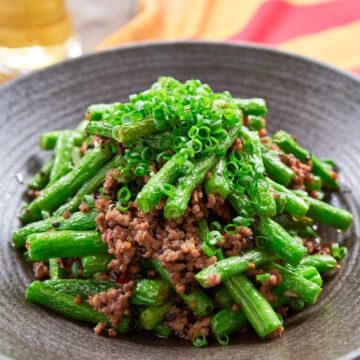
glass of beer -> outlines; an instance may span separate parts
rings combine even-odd
[[[72,23],[70,15],[66,9],[65,0],[0,0],[0,83],[8,78],[12,78],[21,74],[53,64],[64,59],[77,56],[81,54],[81,48],[80,44],[74,37]]]

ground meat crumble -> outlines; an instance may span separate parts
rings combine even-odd
[[[115,324],[120,322],[123,315],[128,309],[128,299],[132,294],[132,287],[128,284],[133,284],[136,279],[144,277],[140,265],[142,259],[155,259],[160,261],[163,267],[169,271],[172,282],[179,293],[188,293],[193,290],[196,284],[194,277],[196,273],[217,261],[215,256],[210,257],[202,251],[197,226],[201,218],[211,216],[228,221],[232,219],[232,210],[221,197],[213,195],[205,196],[201,187],[197,187],[193,192],[184,216],[177,219],[166,219],[162,216],[165,200],[161,201],[154,210],[146,214],[141,210],[136,202],[131,202],[128,210],[124,212],[119,211],[109,197],[98,196],[94,204],[100,213],[96,219],[98,230],[102,235],[102,240],[108,244],[108,252],[116,258],[109,263],[109,269],[111,276],[119,284],[120,288],[96,295],[90,298],[89,302],[96,310],[105,314]],[[197,334],[208,334],[210,321],[208,318],[199,318],[190,320],[191,309],[174,307],[168,313],[177,320],[169,320],[165,321],[180,336],[190,339]],[[220,244],[227,256],[240,254],[246,249],[253,246],[254,237],[250,228],[239,226],[239,234],[225,234]],[[106,180],[106,188],[112,190],[116,188],[113,183],[111,173]],[[215,285],[220,279],[208,279]]]

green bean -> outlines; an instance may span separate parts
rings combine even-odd
[[[72,169],[72,152],[74,145],[73,146],[74,139],[71,131],[64,131],[59,134],[57,139],[54,151],[54,162],[53,166],[51,170],[49,182],[48,187],[66,174]]]
[[[139,317],[139,321],[141,326],[145,329],[148,330],[152,330],[163,321],[166,315],[169,311],[172,305],[172,302],[168,302],[159,306],[151,306],[147,307],[144,311],[142,311]]]
[[[120,183],[125,183],[129,181],[130,175],[124,164],[125,160],[121,154],[117,154],[115,157],[105,164],[90,178],[82,185],[71,199],[57,209],[54,213],[56,215],[62,215],[66,211],[72,212],[76,211],[83,200],[84,195],[89,195],[93,193],[102,185],[105,180],[107,173],[111,170],[116,168],[119,169],[120,175],[116,180]]]
[[[324,165],[324,164],[308,151],[298,145],[294,139],[288,134],[284,131],[280,130],[281,131],[277,131],[273,137],[273,141],[286,153],[291,153],[301,161],[304,162],[308,159],[311,159],[312,163],[312,172],[316,175],[320,176],[325,184],[330,188],[334,189],[338,189],[339,185],[336,179],[335,180],[330,171]]]
[[[104,272],[108,271],[108,265],[113,258],[114,257],[108,254],[102,254],[98,253],[100,254],[91,255],[83,257],[81,259],[83,270],[83,276],[87,277],[92,276],[97,273]]]
[[[118,285],[113,281],[104,281],[89,279],[53,279],[49,280],[45,280],[44,283],[47,286],[53,289],[58,293],[63,293],[69,295],[75,296],[79,296],[83,299],[88,299],[89,296],[93,296],[101,292],[106,292],[111,289],[117,289]]]
[[[310,180],[306,179],[305,178],[304,183],[306,190],[313,190],[320,191],[322,188],[322,180],[320,176],[314,175],[312,179]]]
[[[54,150],[58,139],[60,135],[66,134],[72,137],[73,144],[77,146],[81,145],[85,139],[85,137],[82,131],[76,130],[54,130],[56,131],[52,131],[44,133],[40,136],[40,142],[39,140],[40,148],[43,150]]]
[[[191,291],[187,293],[181,293],[177,292],[178,296],[187,304],[196,315],[202,316],[206,316],[214,310],[214,304],[210,297],[208,297],[200,288],[196,288]],[[161,265],[160,261],[156,260],[151,260],[152,264],[161,277],[170,284],[175,291],[176,291],[175,285],[171,281],[170,273]]]
[[[250,184],[248,190],[248,194],[250,199],[253,203],[254,208],[256,212],[259,216],[271,217],[277,214],[277,208],[275,199],[274,194],[270,189],[269,184],[264,180],[260,179]]]
[[[315,220],[333,227],[342,231],[346,231],[352,224],[353,218],[352,214],[345,210],[337,208],[329,204],[319,200],[310,197],[309,200],[310,206],[308,211],[306,215],[311,218]]]
[[[54,162],[54,157],[52,156],[43,164],[41,168],[33,177],[29,182],[28,185],[29,188],[35,190],[41,190],[46,187],[49,181],[51,170],[53,166]]]
[[[311,219],[307,217],[305,217],[301,219],[295,219],[287,213],[282,213],[284,214],[279,214],[272,218],[272,219],[286,229],[302,229],[308,226],[313,226],[314,222],[313,219]]]
[[[130,318],[125,315],[118,326],[112,326],[111,321],[103,314],[95,310],[87,303],[83,301],[79,304],[75,304],[73,296],[57,292],[56,290],[49,287],[43,282],[39,281],[34,281],[27,289],[25,296],[27,300],[43,305],[67,317],[77,320],[96,324],[104,321],[109,326],[113,328],[120,333],[124,333],[128,331],[130,323]]]
[[[166,203],[164,210],[164,218],[171,219],[178,218],[184,215],[185,212],[192,193],[196,186],[201,183],[204,179],[207,173],[215,163],[217,159],[215,153],[194,161],[194,170],[190,173],[180,178],[177,186],[174,195],[169,197]]]
[[[66,276],[66,273],[64,269],[60,267],[59,263],[57,258],[52,258],[50,259],[49,260],[49,268],[50,278],[54,280],[57,280],[62,278]]]
[[[107,116],[114,112],[118,106],[122,104],[118,103],[112,103],[110,104],[93,104],[88,107],[86,113],[87,117],[90,121],[95,120],[102,120]]]
[[[244,99],[236,98],[238,99],[234,99],[238,107],[242,110],[245,115],[266,116],[267,112],[267,108],[265,100],[258,98],[248,99]]]
[[[152,330],[161,338],[165,338],[166,339],[170,337],[173,333],[173,331],[171,328],[160,323],[161,324],[156,325]]]
[[[119,125],[114,126],[112,133],[113,138],[118,141],[122,144],[126,144],[139,138],[156,133],[158,131],[155,125],[154,119],[150,118],[146,118],[138,121],[134,121]]]
[[[301,219],[306,215],[309,209],[308,198],[304,199],[298,196],[293,192],[285,187],[275,182],[269,178],[266,178],[266,180],[273,189],[277,192],[285,194],[286,198],[285,210],[290,214],[296,218]]]
[[[204,287],[207,288],[213,286],[211,283],[211,279],[216,276],[216,277],[220,276],[221,282],[235,275],[239,274],[248,270],[249,264],[253,264],[257,267],[269,262],[271,262],[279,258],[279,256],[266,249],[251,249],[246,251],[245,251],[243,255],[236,256],[232,256],[221,260],[205,268],[195,275],[195,279]]]
[[[132,297],[130,299],[130,303],[138,305],[159,306],[163,304],[169,300],[172,295],[172,289],[170,285],[164,280],[152,279],[141,279],[135,281],[135,285],[133,291]]]
[[[330,271],[336,268],[337,264],[337,262],[335,258],[334,258],[330,255],[310,255],[303,258],[300,263],[301,265],[312,266],[316,268],[319,272],[323,272]]]
[[[150,179],[143,187],[137,195],[136,199],[142,211],[146,213],[154,209],[155,207],[164,195],[163,188],[163,184],[171,184],[175,182],[178,177],[179,173],[179,168],[182,163],[187,159],[187,152],[179,152],[172,156],[170,160],[166,162],[164,166],[154,175]]]
[[[319,272],[316,268],[312,266],[308,266],[302,265],[303,266],[298,266],[296,269],[296,273],[300,276],[301,276],[315,284],[319,286],[320,287],[322,287],[323,283],[323,281]]]
[[[275,269],[279,271],[282,277],[282,281],[278,288],[283,291],[284,294],[288,293],[292,296],[296,296],[300,298],[305,302],[309,304],[314,304],[322,290],[322,288],[311,281],[298,274],[294,271],[275,263],[271,263],[273,264],[267,265],[268,268]]]
[[[235,191],[231,191],[228,196],[228,199],[232,206],[238,214],[244,217],[248,218],[252,218],[255,214],[255,212],[253,206],[250,202],[248,196],[244,193],[238,193]]]
[[[71,151],[71,157],[72,165],[74,165],[74,166],[78,164],[82,156],[81,152],[80,147],[74,146]]]
[[[234,303],[234,301],[232,297],[226,287],[222,287],[214,293],[213,298],[216,306],[222,309],[231,307]]]
[[[258,224],[257,229],[261,235],[266,239],[266,246],[275,252],[276,252],[284,259],[291,264],[298,264],[306,254],[307,248],[303,246],[302,242],[293,237],[280,225],[271,219],[269,218],[262,218]]]
[[[199,221],[198,226],[198,231],[199,237],[201,242],[203,242],[207,241],[207,237],[209,232],[209,230],[207,222],[205,218],[201,218]]]
[[[97,121],[89,121],[86,126],[85,129],[86,133],[90,134],[91,135],[95,135],[102,136],[108,138],[112,138],[112,134],[113,126],[107,122]]]
[[[296,175],[294,171],[283,163],[279,158],[276,152],[266,149],[262,146],[262,157],[264,164],[266,173],[276,182],[284,186],[288,186],[293,179],[294,179]]]
[[[258,133],[254,131],[250,131],[244,126],[241,133],[242,143],[242,152],[238,154],[240,155],[245,163],[251,164],[253,171],[253,175],[256,178],[263,178],[264,173],[265,169],[262,157],[261,148],[261,144],[260,139]]]
[[[78,231],[64,230],[54,232],[36,233],[32,234],[27,237],[27,245],[29,252],[29,257],[31,261],[45,260],[53,258],[81,257],[107,251],[107,244],[102,241],[99,233],[95,231]]]
[[[211,331],[215,334],[216,338],[220,339],[225,336],[229,335],[248,323],[248,320],[243,310],[233,311],[231,307],[225,307],[214,315],[212,316],[211,323]],[[234,300],[231,301],[234,303]]]
[[[54,216],[47,219],[25,225],[24,227],[20,228],[13,232],[12,238],[13,244],[17,247],[21,247],[25,246],[27,236],[34,233],[38,233],[45,232],[49,230],[91,230],[96,228],[95,218],[98,214],[98,212],[95,208],[86,213],[80,212],[73,213],[70,217],[66,219],[62,216]]]
[[[250,130],[254,131],[258,131],[264,128],[265,128],[265,124],[264,119],[262,116],[248,115],[247,122],[247,126]]]
[[[83,157],[75,168],[50,186],[45,189],[38,198],[37,198],[24,209],[22,211],[22,219],[26,222],[40,220],[41,216],[41,210],[52,211],[56,210],[61,205],[66,202],[69,197],[74,195],[76,191],[80,188],[85,181],[92,178],[106,162],[111,156],[111,152],[108,146],[100,146],[92,150],[89,150]]]
[[[230,192],[230,186],[227,180],[223,177],[223,172],[226,165],[226,158],[221,158],[214,166],[211,170],[211,176],[209,179],[205,180],[204,187],[206,195],[214,194],[221,196],[225,201]]]
[[[278,316],[274,311],[271,306],[261,293],[256,288],[254,284],[243,273],[230,278],[225,281],[225,285],[237,304],[241,305],[246,317],[259,336],[263,338],[267,336],[273,336],[278,331],[282,331],[282,323]]]

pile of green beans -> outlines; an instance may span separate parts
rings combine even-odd
[[[50,131],[41,135],[40,148],[54,153],[29,182],[28,187],[37,196],[21,208],[20,213],[24,226],[14,231],[12,240],[15,247],[26,249],[25,256],[32,262],[42,262],[49,267],[49,278],[44,281],[34,281],[25,292],[27,300],[46,306],[67,317],[94,324],[101,323],[121,334],[134,330],[150,330],[162,337],[170,337],[174,332],[166,323],[166,317],[172,307],[179,301],[191,311],[196,319],[211,318],[210,333],[222,345],[228,345],[230,335],[249,324],[261,338],[271,338],[281,334],[284,324],[275,309],[284,304],[296,312],[316,302],[321,293],[323,284],[322,274],[337,268],[347,249],[334,243],[329,254],[310,254],[303,239],[309,237],[321,246],[323,242],[316,230],[317,222],[346,232],[352,224],[352,214],[323,201],[324,195],[340,189],[333,167],[303,147],[282,129],[271,137],[261,138],[258,134],[265,129],[266,104],[264,100],[233,98],[229,92],[214,93],[209,85],[193,79],[182,83],[170,77],[161,77],[150,89],[130,96],[128,103],[95,104],[88,107],[85,119],[73,130]],[[124,315],[120,323],[115,325],[107,317],[90,306],[89,297],[122,286],[112,279],[108,264],[115,258],[103,240],[96,221],[99,213],[94,203],[99,196],[109,197],[121,212],[126,212],[133,201],[145,214],[153,211],[162,199],[166,200],[162,215],[168,220],[181,218],[186,213],[192,193],[200,185],[207,196],[218,195],[233,214],[229,223],[213,215],[211,219],[202,218],[197,225],[203,253],[210,257],[216,256],[217,261],[194,274],[197,285],[188,291],[179,292],[172,280],[171,274],[155,256],[141,264],[144,275],[150,268],[156,277],[136,279],[129,302],[130,315]],[[252,247],[229,257],[220,244],[225,234],[238,234],[240,227],[250,227],[254,236]],[[312,165],[311,177],[305,181],[302,191],[293,189],[296,171],[281,160],[288,155]],[[281,275],[282,280],[271,286],[272,301],[267,300],[259,286],[269,281],[274,271]],[[114,195],[104,194],[103,185],[110,170],[119,186]],[[196,334],[192,340],[195,346],[206,346],[207,340],[203,334]],[[64,269],[63,262],[72,259],[71,269]],[[251,272],[254,268],[260,272],[254,277]],[[106,274],[109,280],[98,280]]]

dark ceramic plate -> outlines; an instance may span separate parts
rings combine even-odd
[[[0,213],[1,218],[0,257],[0,355],[17,359],[88,359],[92,358],[141,359],[318,359],[351,359],[360,355],[360,277],[359,246],[360,110],[360,81],[348,74],[305,59],[257,47],[207,43],[169,43],[132,46],[67,62],[23,78],[3,87],[0,91],[1,196]],[[344,242],[350,252],[342,262],[342,272],[326,280],[324,290],[317,304],[288,319],[283,337],[270,341],[262,341],[251,335],[238,335],[227,348],[212,343],[208,348],[198,349],[180,340],[161,340],[149,334],[136,334],[114,339],[95,336],[89,326],[72,321],[25,301],[24,294],[26,287],[33,279],[30,267],[22,259],[20,252],[14,250],[10,244],[11,232],[19,226],[18,209],[24,201],[25,186],[16,180],[21,174],[26,182],[39,167],[46,155],[41,154],[38,145],[39,134],[47,130],[74,127],[81,118],[87,105],[98,102],[125,101],[128,95],[149,87],[159,75],[170,75],[182,80],[197,78],[209,83],[215,90],[229,90],[237,97],[262,97],[267,99],[269,108],[268,124],[270,131],[282,128],[294,134],[302,144],[320,156],[335,159],[340,169],[341,192],[333,195],[330,202],[350,210],[354,215],[354,226],[344,235],[324,229],[324,236]]]

